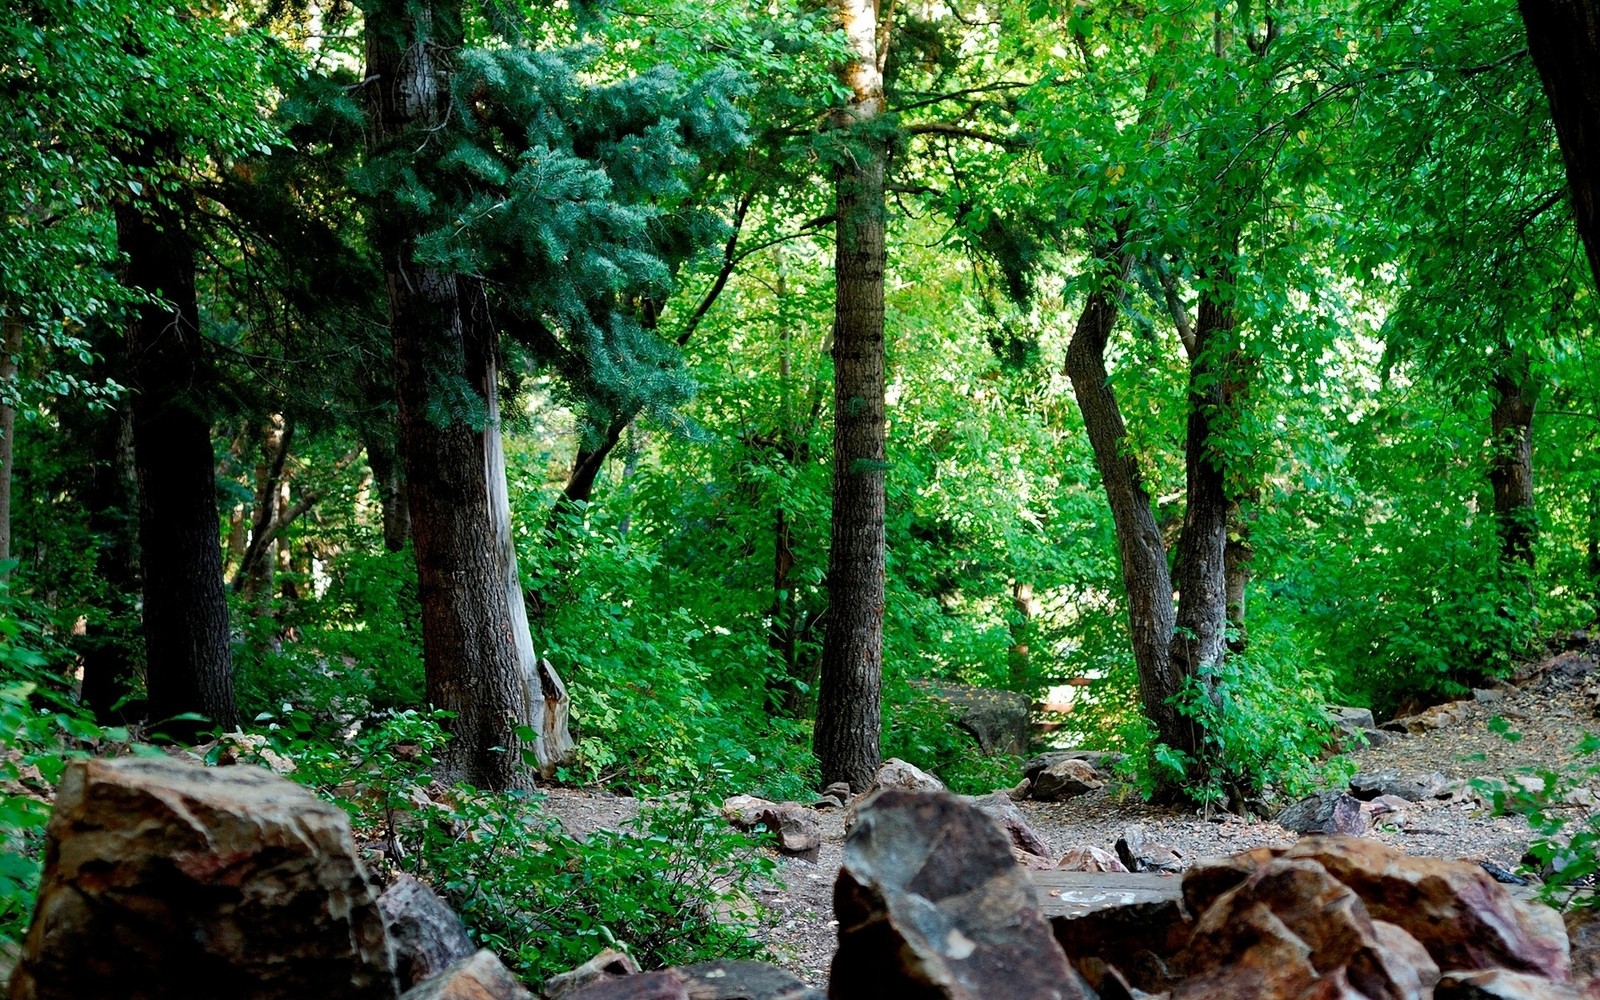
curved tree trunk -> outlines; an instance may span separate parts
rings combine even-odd
[[[446,725],[452,737],[442,756],[442,771],[451,778],[490,788],[524,787],[532,782],[521,751],[530,749],[548,769],[568,750],[565,731],[566,701],[558,677],[534,656],[513,548],[497,407],[494,328],[479,284],[414,262],[416,237],[401,212],[379,203],[376,238],[387,278],[401,444],[419,584],[427,694],[432,705],[454,714]],[[461,41],[458,4],[386,0],[367,9],[367,87],[371,110],[371,155],[405,155],[416,148],[420,131],[446,127],[450,53]],[[472,387],[487,419],[476,429],[461,412],[434,419],[442,389],[460,379]]]
[[[1600,0],[1518,0],[1529,40],[1529,51],[1542,79],[1567,169],[1568,182],[1577,228],[1586,250],[1593,277],[1600,285]]]
[[[179,195],[153,201],[123,202],[115,208],[119,247],[127,258],[126,283],[155,297],[141,306],[128,328],[129,375],[132,398],[134,458],[138,481],[149,711],[156,722],[195,712],[228,729],[238,724],[232,680],[229,617],[224,588],[211,425],[192,392],[203,376],[193,251],[184,227],[183,208],[172,203]],[[168,142],[150,142],[137,158],[144,166],[178,155]],[[184,724],[171,732],[193,730]]]
[[[1178,749],[1194,742],[1192,728],[1169,702],[1184,680],[1174,669],[1171,652],[1176,616],[1166,551],[1115,394],[1110,387],[1104,354],[1120,308],[1119,290],[1101,288],[1090,294],[1069,343],[1064,370],[1072,384],[1112,513],[1128,607],[1128,619],[1143,711],[1155,728],[1158,740]],[[1120,279],[1126,280],[1133,258],[1122,258]]]
[[[832,507],[828,577],[829,608],[821,662],[814,748],[820,764],[822,785],[844,780],[857,790],[869,787],[880,762],[882,629],[885,595],[885,364],[884,341],[885,198],[886,142],[870,130],[883,109],[876,0],[840,0],[835,10],[852,45],[854,60],[841,69],[841,78],[852,90],[851,106],[835,115],[834,127],[858,130],[851,138],[851,154],[835,169],[836,280],[834,337],[835,409]]]

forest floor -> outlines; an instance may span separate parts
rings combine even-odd
[[[1525,768],[1554,769],[1575,757],[1574,748],[1585,733],[1599,730],[1592,678],[1550,669],[1517,686],[1498,688],[1491,702],[1465,702],[1461,719],[1453,724],[1416,734],[1394,736],[1384,746],[1363,748],[1349,754],[1363,774],[1394,769],[1407,773],[1438,771],[1448,779],[1501,778]],[[1109,784],[1103,789],[1062,803],[1018,802],[1033,828],[1057,857],[1073,846],[1088,845],[1112,851],[1118,838],[1134,829],[1177,850],[1187,863],[1262,846],[1286,846],[1297,836],[1274,823],[1213,812],[1210,816],[1143,803],[1127,786]],[[782,858],[775,880],[760,887],[757,896],[766,909],[761,934],[775,961],[813,985],[823,987],[837,938],[830,893],[843,856],[844,810],[822,812],[824,840],[817,863]],[[1495,816],[1469,785],[1444,798],[1415,803],[1405,810],[1379,815],[1367,836],[1413,854],[1486,861],[1514,870],[1532,838],[1527,823],[1519,816]],[[603,826],[620,826],[638,810],[635,800],[575,790],[553,790],[547,804],[578,835]],[[1499,716],[1522,738],[1514,742],[1492,731],[1489,722]]]

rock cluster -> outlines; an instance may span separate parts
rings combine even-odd
[[[1600,941],[1595,923],[1567,924],[1549,908],[1522,902],[1477,865],[1406,855],[1374,841],[1339,835],[1309,835],[1287,849],[1263,848],[1196,865],[1134,828],[1110,852],[1077,848],[1066,859],[1090,885],[1116,878],[1172,888],[1161,876],[1188,866],[1178,891],[1127,892],[1121,902],[1045,919],[1028,868],[1054,865],[1006,792],[974,799],[952,795],[909,765],[892,761],[874,794],[851,801],[855,819],[833,893],[839,936],[827,995],[834,1000],[904,996],[945,1000],[1233,1000],[1600,1000],[1600,963],[1587,946],[1575,961],[1568,941]],[[164,759],[75,762],[64,777],[48,832],[47,863],[36,915],[8,990],[12,1000],[55,998],[331,997],[358,1000],[532,1000],[533,996],[490,952],[475,949],[457,915],[424,884],[402,876],[378,896],[358,862],[345,814],[269,772],[248,767],[205,769]],[[731,960],[642,973],[627,955],[608,950],[542,986],[547,1000],[822,1000],[822,995],[782,969]],[[732,822],[772,829],[791,852],[804,853],[806,806],[740,797],[724,805]],[[1440,793],[1436,775],[1377,774],[1354,787],[1378,800]],[[1330,821],[1369,804],[1341,792],[1325,800]],[[1055,766],[1083,757],[1041,762],[1034,777]]]

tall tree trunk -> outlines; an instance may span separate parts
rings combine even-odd
[[[418,575],[427,691],[431,704],[452,713],[441,770],[451,778],[490,788],[524,787],[532,781],[520,751],[530,749],[543,769],[551,769],[567,751],[565,693],[553,671],[535,658],[518,577],[498,420],[494,329],[480,284],[415,263],[416,235],[397,206],[378,203],[376,237],[387,279],[401,443]],[[432,132],[447,127],[449,59],[461,40],[460,9],[455,3],[385,0],[367,9],[367,87],[371,111],[371,156],[410,155]],[[462,412],[434,420],[444,389],[461,380],[472,387],[485,419],[477,429]]]
[[[1013,612],[1009,629],[1011,641],[1008,651],[1008,668],[1012,690],[1025,691],[1031,679],[1031,645],[1034,621],[1041,609],[1040,603],[1035,596],[1032,584],[1022,581],[1014,581],[1012,588]]]
[[[1226,387],[1230,374],[1226,371],[1235,321],[1231,308],[1207,293],[1201,297],[1195,330],[1195,354],[1190,363],[1186,449],[1186,485],[1184,522],[1178,545],[1178,608],[1171,648],[1173,671],[1180,679],[1203,678],[1224,656],[1227,618],[1225,554],[1230,503],[1226,490],[1226,461],[1215,439],[1217,422],[1227,404]],[[1198,759],[1203,749],[1203,735],[1195,726],[1180,748]]]
[[[1531,576],[1535,566],[1535,553],[1538,529],[1533,487],[1531,424],[1538,394],[1526,358],[1520,355],[1492,379],[1493,405],[1491,411],[1492,438],[1489,471],[1497,532],[1500,538],[1502,561],[1507,567]]]
[[[1588,497],[1587,551],[1587,569],[1590,583],[1591,603],[1600,616],[1600,483],[1594,483],[1589,486]]]
[[[1086,302],[1068,347],[1065,369],[1081,411],[1112,514],[1127,598],[1130,635],[1139,682],[1141,705],[1162,743],[1185,750],[1196,742],[1192,726],[1169,702],[1184,681],[1170,659],[1176,618],[1166,551],[1115,394],[1110,387],[1104,354],[1120,308],[1120,282],[1126,282],[1133,258],[1123,255],[1116,286],[1094,290]]]
[[[12,546],[12,491],[15,437],[15,406],[0,399],[0,564],[10,559]],[[21,322],[10,316],[2,316],[0,320],[0,387],[15,381],[18,369],[17,353],[21,350],[23,328]],[[16,385],[0,389],[0,394],[9,394],[16,390]],[[0,575],[6,571],[0,565]]]
[[[193,249],[184,225],[182,193],[155,200],[124,201],[115,210],[119,248],[127,259],[125,283],[150,295],[127,328],[135,464],[138,480],[148,692],[152,719],[161,720],[195,712],[226,728],[238,725],[232,679],[229,616],[224,587],[211,424],[194,392],[205,376],[196,299]],[[145,168],[179,156],[173,142],[152,140],[134,159]]]
[[[1543,83],[1564,158],[1575,219],[1596,283],[1600,285],[1600,0],[1518,0],[1529,40],[1529,50]]]
[[[133,421],[127,405],[90,415],[96,422],[92,440],[91,482],[86,498],[89,529],[96,542],[95,574],[104,587],[104,597],[89,608],[85,633],[79,645],[83,672],[81,700],[106,725],[123,718],[138,718],[138,711],[113,712],[114,707],[134,693],[138,661],[138,626],[137,593],[139,588],[138,491],[133,451]],[[108,356],[122,357],[120,346],[105,351]],[[112,365],[119,379],[125,378],[119,363]]]
[[[849,131],[849,149],[835,168],[836,284],[834,333],[835,407],[832,507],[828,577],[829,609],[822,654],[814,748],[820,764],[822,785],[844,780],[857,790],[869,787],[880,762],[882,629],[885,595],[885,360],[884,337],[885,201],[886,142],[874,131],[883,108],[876,0],[838,0],[836,14],[851,44],[853,60],[841,68],[841,77],[852,93],[851,105],[834,116],[834,128]]]

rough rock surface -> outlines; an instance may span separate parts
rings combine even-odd
[[[533,995],[509,972],[492,952],[481,950],[445,969],[439,976],[424,983],[403,994],[401,1000],[533,1000]]]
[[[382,914],[357,858],[346,813],[280,777],[254,767],[204,768],[168,759],[126,758],[73,762],[63,775],[47,832],[46,862],[35,914],[9,989],[12,1000],[97,997],[192,998],[198,982],[213,996],[392,1000],[398,992]]]
[[[543,991],[545,1000],[558,1000],[581,989],[602,981],[638,974],[640,970],[634,960],[627,954],[607,947],[586,962],[570,970],[547,979]]]
[[[1527,974],[1500,969],[1469,971],[1455,971],[1445,974],[1434,993],[1435,1000],[1579,1000],[1581,994],[1570,986]]]
[[[862,804],[855,829],[845,846],[843,866],[835,886],[835,914],[839,922],[839,946],[832,963],[829,995],[834,1000],[910,996],[965,1000],[1023,998],[1086,1000],[1090,995],[1051,936],[1051,929],[1038,910],[1028,874],[1014,862],[1007,839],[987,816],[951,795],[888,790]]]
[[[1145,872],[1176,873],[1188,866],[1182,854],[1170,845],[1154,840],[1144,828],[1135,827],[1128,830],[1116,841],[1115,850],[1118,858],[1129,872]]]
[[[734,825],[744,830],[765,829],[775,834],[779,852],[809,861],[816,861],[822,842],[820,817],[815,809],[793,802],[775,802],[748,795],[736,795],[723,802],[723,815]]]
[[[459,916],[427,886],[409,874],[400,874],[379,897],[378,904],[394,951],[396,976],[402,991],[441,974],[447,967],[474,954],[475,949]]]
[[[772,965],[747,961],[721,961],[666,969],[660,971],[600,980],[567,996],[567,1000],[823,1000],[823,994],[803,983],[791,973]]]
[[[1283,809],[1273,820],[1280,826],[1300,834],[1339,834],[1359,836],[1369,829],[1369,815],[1361,810],[1361,801],[1342,791],[1325,789]]]
[[[996,791],[984,796],[964,796],[963,799],[995,820],[1007,834],[1013,847],[1037,856],[1049,856],[1051,851],[1029,824],[1026,817],[1005,791]]]
[[[1024,777],[1031,779],[1051,765],[1064,760],[1082,760],[1099,772],[1106,773],[1126,759],[1126,755],[1118,752],[1075,749],[1045,751],[1028,759],[1023,764]]]
[[[1425,996],[1439,977],[1439,968],[1417,942],[1395,926],[1381,932],[1357,894],[1313,860],[1277,858],[1261,866],[1243,882],[1223,894],[1198,918],[1186,955],[1188,968],[1201,975],[1213,991],[1233,976],[1236,968],[1255,969],[1279,964],[1295,985],[1288,991],[1257,995],[1294,998],[1315,987],[1327,991],[1329,980],[1351,986],[1372,1000],[1405,1000]],[[1234,995],[1251,995],[1241,990]]]
[[[1370,801],[1385,796],[1393,796],[1411,802],[1418,802],[1437,797],[1446,789],[1448,782],[1444,775],[1438,771],[1422,772],[1405,772],[1391,769],[1377,772],[1357,774],[1349,782],[1351,794],[1360,800]]]
[[[892,789],[919,791],[945,791],[945,785],[937,778],[911,764],[897,758],[891,758],[882,764],[874,777],[872,791]]]
[[[1088,872],[1117,873],[1128,873],[1129,870],[1115,854],[1091,845],[1075,845],[1068,848],[1056,867],[1061,870]]]
[[[1040,801],[1059,801],[1082,795],[1103,787],[1105,781],[1089,762],[1076,758],[1068,758],[1051,763],[1033,776],[1030,797]]]

